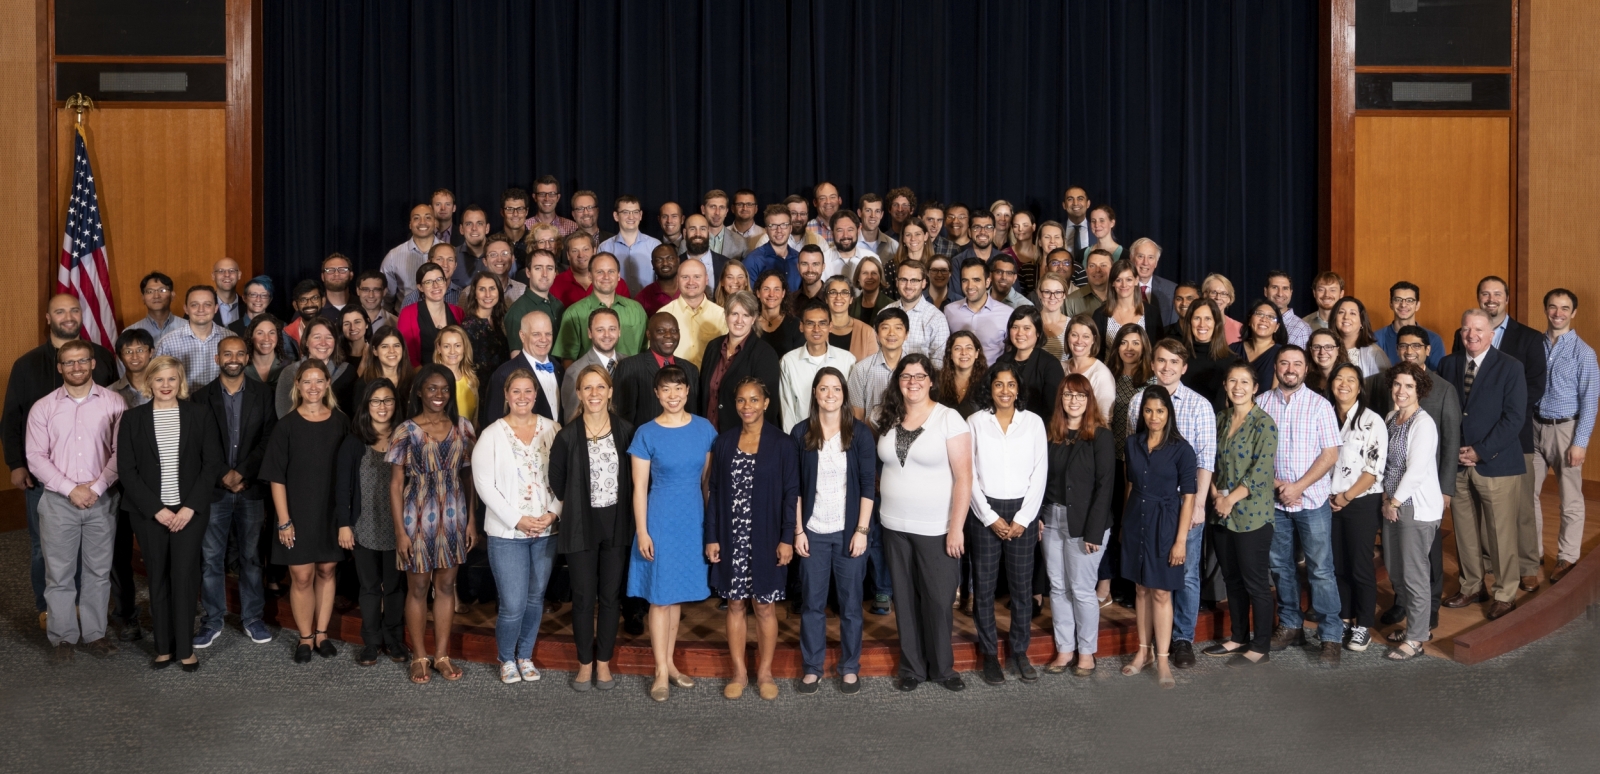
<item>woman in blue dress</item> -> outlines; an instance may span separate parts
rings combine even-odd
[[[702,540],[706,478],[717,433],[708,420],[688,413],[689,381],[684,369],[670,364],[656,373],[653,386],[663,414],[636,430],[630,445],[636,540],[629,567],[628,596],[646,599],[650,603],[649,630],[656,667],[651,699],[666,701],[670,684],[682,688],[693,688],[694,682],[680,673],[672,662],[682,603],[704,600],[710,593]]]
[[[1129,676],[1139,674],[1155,656],[1161,688],[1175,687],[1167,659],[1173,624],[1172,591],[1183,588],[1188,522],[1179,515],[1191,513],[1196,489],[1197,458],[1192,446],[1181,437],[1174,423],[1175,413],[1169,392],[1159,385],[1149,385],[1142,394],[1137,435],[1129,438],[1126,449],[1127,477],[1130,486],[1123,518],[1121,569],[1124,577],[1136,584],[1139,651],[1122,673]]]

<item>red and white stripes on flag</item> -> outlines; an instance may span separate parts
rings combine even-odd
[[[118,332],[109,274],[108,260],[94,179],[83,134],[80,127],[76,133],[74,172],[55,292],[72,294],[79,299],[83,315],[82,336],[112,350]]]

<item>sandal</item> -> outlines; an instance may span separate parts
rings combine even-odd
[[[1151,662],[1148,661],[1135,667],[1133,661],[1121,669],[1121,674],[1125,676],[1135,676],[1141,673],[1143,669],[1149,666]],[[1153,645],[1140,645],[1135,657],[1135,661],[1142,655],[1144,650],[1148,649],[1153,652]]]
[[[456,681],[461,679],[463,673],[460,668],[456,667],[451,661],[449,656],[436,658],[433,663],[433,668],[440,673],[441,676],[448,681]]]
[[[430,681],[429,670],[431,666],[431,659],[425,656],[413,659],[410,663],[410,680],[415,684],[426,684]]]
[[[1159,678],[1158,683],[1159,687],[1163,689],[1170,689],[1175,687],[1175,680],[1170,674]],[[1163,660],[1168,659],[1170,653],[1157,653],[1156,657]]]
[[[1422,643],[1413,641],[1403,641],[1386,655],[1387,659],[1395,661],[1404,661],[1412,659],[1421,654],[1422,650]]]

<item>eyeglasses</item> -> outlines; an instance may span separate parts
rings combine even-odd
[[[68,361],[61,361],[60,365],[69,369],[74,369],[92,366],[94,361],[91,356],[90,358],[84,358]]]
[[[995,227],[992,225],[973,225],[969,230],[976,231],[986,231],[991,232],[995,230]]]
[[[533,196],[537,199],[543,200],[548,199],[558,199],[560,195],[559,192],[536,192]]]
[[[521,206],[519,207],[504,207],[503,212],[507,214],[525,214],[529,211],[527,206]]]
[[[825,320],[806,320],[802,322],[802,326],[808,328],[821,328],[829,326],[829,320],[823,319]]]
[[[223,276],[236,276],[240,274],[240,270],[236,269],[215,269],[213,272],[214,275]]]
[[[1336,345],[1313,345],[1309,348],[1314,352],[1336,352],[1340,348]]]
[[[1221,300],[1233,298],[1233,294],[1226,291],[1218,290],[1210,290],[1205,292],[1205,296],[1209,299],[1214,300]]]
[[[1055,298],[1064,297],[1065,293],[1064,291],[1056,290],[1053,291],[1049,290],[1039,290],[1039,295],[1043,298]]]
[[[999,276],[1016,277],[1019,273],[1015,270],[994,269],[991,273]]]
[[[1278,317],[1276,314],[1267,312],[1256,312],[1251,317],[1255,319],[1277,321]]]
[[[330,267],[322,269],[322,273],[326,275],[343,275],[351,273],[351,269],[347,267]]]
[[[247,299],[261,301],[270,301],[271,297],[271,294],[263,292],[257,292],[255,293],[246,293],[245,296]]]
[[[590,205],[581,207],[577,206],[573,207],[572,210],[575,214],[580,213],[594,212],[598,209],[596,205]]]
[[[1398,351],[1420,351],[1427,348],[1429,345],[1422,343],[1398,343],[1396,346]]]
[[[929,382],[930,378],[927,374],[919,373],[915,374],[909,373],[902,373],[899,378],[899,382],[911,384],[923,384]]]
[[[831,289],[826,291],[826,295],[829,297],[848,297],[853,296],[853,292],[848,289]]]
[[[1402,306],[1414,306],[1420,301],[1416,298],[1402,297],[1391,297],[1391,304]]]
[[[392,406],[396,404],[396,399],[392,398],[374,398],[369,401],[369,405],[376,406]]]
[[[447,281],[442,278],[435,278],[431,279],[426,279],[418,283],[421,287],[431,287],[444,285]]]
[[[119,351],[122,356],[129,356],[148,353],[152,350],[148,347],[140,345],[141,346],[132,346],[126,347]]]
[[[1069,403],[1082,402],[1088,400],[1088,395],[1083,393],[1073,392],[1065,392],[1063,396],[1064,401]]]
[[[906,285],[916,285],[921,284],[926,281],[921,277],[912,278],[901,277],[896,279],[897,284]]]
[[[163,295],[172,294],[172,290],[163,286],[157,286],[147,288],[142,291],[142,295]]]

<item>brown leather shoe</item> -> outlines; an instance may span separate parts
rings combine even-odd
[[[83,650],[95,657],[103,659],[113,655],[119,650],[116,646],[106,638],[104,637],[83,645]]]
[[[1459,592],[1452,596],[1447,598],[1441,603],[1443,607],[1457,609],[1465,607],[1472,604],[1487,602],[1489,598],[1488,594],[1484,591],[1480,591],[1473,595],[1469,596]]]
[[[1522,576],[1520,580],[1519,588],[1523,591],[1529,592],[1538,591],[1539,585],[1537,574],[1532,576]]]
[[[1575,565],[1571,562],[1564,560],[1558,560],[1554,568],[1549,575],[1549,579],[1552,584],[1556,583],[1572,570]]]
[[[1486,618],[1491,621],[1495,620],[1505,615],[1514,610],[1516,606],[1514,602],[1504,602],[1496,601],[1491,603],[1485,614]]]

